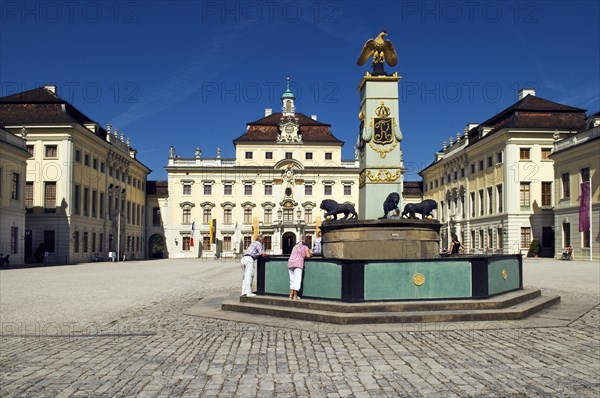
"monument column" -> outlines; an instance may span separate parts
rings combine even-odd
[[[364,64],[369,57],[373,56],[373,73],[366,72],[358,87],[360,94],[360,108],[359,117],[360,123],[357,149],[360,157],[359,180],[359,217],[363,219],[375,219],[384,217],[383,204],[389,194],[394,192],[400,195],[399,209],[403,209],[403,176],[405,172],[401,147],[402,134],[399,123],[399,104],[398,83],[401,78],[396,72],[389,76],[383,69],[384,60],[393,66],[397,61],[396,55],[390,42],[384,39],[385,31],[378,38],[369,40],[366,44],[357,64]]]
[[[401,78],[396,73],[392,76],[364,76],[358,88],[360,95],[360,129],[358,141],[358,147],[360,156],[359,179],[359,216],[364,219],[374,219],[383,217],[383,203],[390,193],[395,192],[400,195],[399,209],[403,208],[402,194],[403,190],[403,175],[405,171],[403,164],[401,145],[402,135],[399,124],[399,106],[398,83]]]

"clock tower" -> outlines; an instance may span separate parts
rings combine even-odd
[[[276,142],[288,142],[292,143],[294,142],[301,143],[303,139],[299,133],[299,128],[298,119],[295,113],[295,96],[290,89],[290,79],[288,76],[286,89],[281,98],[282,102],[282,112],[279,127],[279,134]]]

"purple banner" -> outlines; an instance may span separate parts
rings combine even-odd
[[[590,181],[580,183],[580,197],[579,220],[579,232],[585,232],[590,230]]]

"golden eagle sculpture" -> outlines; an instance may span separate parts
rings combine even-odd
[[[374,57],[372,63],[374,72],[379,72],[376,74],[386,74],[383,71],[383,65],[384,61],[391,66],[395,66],[398,61],[397,54],[391,41],[384,39],[387,35],[387,31],[383,30],[375,39],[369,39],[365,44],[357,61],[357,65],[360,66],[364,65],[371,56]]]

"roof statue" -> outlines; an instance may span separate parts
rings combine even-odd
[[[383,69],[384,60],[389,66],[395,66],[398,61],[397,54],[391,41],[384,39],[387,35],[387,31],[384,30],[374,39],[367,40],[357,61],[357,65],[360,66],[364,65],[371,56],[373,57],[372,65],[373,69],[373,76],[382,75],[387,75]]]

